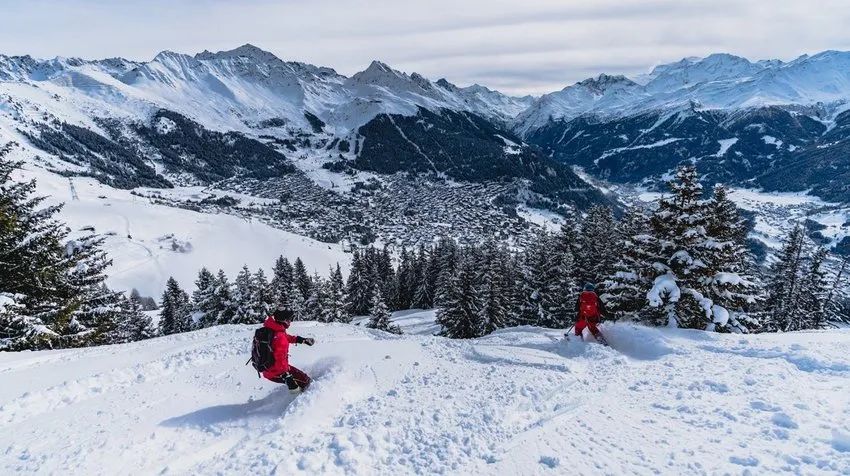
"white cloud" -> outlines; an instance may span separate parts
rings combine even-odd
[[[253,0],[236,2],[223,0],[112,2],[101,0],[34,0],[4,4],[0,32],[0,52],[44,57],[61,56],[99,57],[122,56],[145,60],[166,49],[190,53],[233,48],[248,41],[287,59],[329,66],[349,75],[377,58],[406,71],[416,71],[433,78],[444,77],[460,85],[479,83],[514,93],[540,93],[554,90],[600,72],[632,74],[644,72],[655,64],[717,52],[728,52],[756,59],[771,58],[791,59],[803,53],[850,48],[850,13],[845,0],[826,0],[817,3],[768,0],[655,0],[645,1],[603,0],[527,0],[522,2],[501,0],[361,1],[328,0],[296,1]]]

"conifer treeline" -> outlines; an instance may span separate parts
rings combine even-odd
[[[167,291],[162,302],[180,301],[202,326],[224,323],[259,323],[273,307],[294,309],[298,318],[326,322],[350,322],[354,316],[371,316],[368,326],[399,332],[389,324],[389,311],[438,307],[437,319],[447,337],[466,338],[484,335],[502,327],[527,325],[567,329],[574,322],[576,297],[584,283],[595,283],[613,319],[628,319],[649,324],[728,332],[784,331],[822,327],[832,321],[846,319],[846,306],[841,305],[840,275],[830,278],[823,264],[828,253],[807,242],[801,227],[794,228],[774,263],[764,270],[757,266],[746,245],[747,228],[725,188],[718,186],[706,200],[694,167],[680,168],[667,195],[649,215],[634,207],[618,221],[608,207],[595,206],[582,218],[568,216],[558,233],[541,233],[521,252],[491,241],[475,246],[460,246],[450,239],[441,239],[432,246],[400,250],[394,260],[388,249],[365,248],[354,252],[350,274],[345,285],[338,266],[326,278],[308,275],[300,258],[292,265],[284,258],[277,259],[271,283],[262,274],[243,269],[232,286],[220,271],[216,280],[207,270],[201,272],[191,305],[179,291]]]
[[[490,240],[475,246],[460,246],[448,238],[414,250],[400,249],[394,258],[388,249],[367,248],[355,251],[347,281],[338,266],[329,270],[328,278],[308,274],[302,260],[277,259],[270,277],[243,267],[232,283],[224,272],[200,271],[191,296],[170,278],[163,294],[159,329],[154,329],[142,309],[150,305],[134,291],[130,298],[106,288],[104,270],[110,263],[96,234],[69,240],[69,230],[54,217],[61,207],[42,207],[43,198],[33,197],[34,183],[15,183],[10,176],[17,164],[0,160],[0,305],[0,350],[56,348],[127,342],[221,324],[257,324],[276,308],[293,309],[298,319],[348,323],[356,316],[369,316],[366,326],[400,333],[390,321],[391,310],[438,308],[437,319],[447,337],[466,338],[484,335],[503,327],[521,325],[566,328],[574,322],[576,297],[583,283],[595,283],[610,313],[609,318],[724,332],[788,331],[823,327],[839,320],[849,321],[850,307],[844,290],[850,268],[846,259],[835,274],[827,271],[827,252],[810,242],[799,225],[790,233],[779,253],[766,269],[758,267],[746,246],[747,229],[724,188],[717,186],[706,200],[694,167],[681,167],[671,185],[671,191],[650,214],[633,207],[618,221],[608,207],[594,206],[583,218],[568,216],[558,233],[541,232],[521,251]],[[9,144],[0,150],[0,159],[9,151]]]

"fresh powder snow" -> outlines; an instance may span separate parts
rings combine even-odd
[[[672,329],[654,329],[625,324],[602,325],[611,347],[564,340],[562,331],[526,327],[503,329],[481,339],[451,340],[433,336],[433,311],[410,311],[395,316],[409,334],[396,336],[351,325],[295,322],[292,333],[317,338],[315,347],[293,346],[291,362],[315,377],[314,385],[295,398],[284,387],[259,378],[245,363],[254,327],[229,325],[128,344],[80,349],[0,354],[0,472],[38,474],[649,474],[742,474],[751,473],[846,474],[850,471],[850,369],[846,356],[850,335],[847,329],[747,336]]]

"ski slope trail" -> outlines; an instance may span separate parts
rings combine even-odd
[[[625,474],[730,474],[755,473],[850,474],[850,370],[848,330],[741,337],[613,324],[604,329],[613,348],[562,340],[562,331],[525,327],[502,330],[481,339],[454,341],[428,335],[393,336],[355,326],[296,322],[292,332],[318,339],[315,347],[293,346],[291,361],[315,378],[308,392],[293,398],[283,387],[258,378],[246,362],[253,328],[249,326],[224,326],[131,344],[84,349],[0,354],[0,474]],[[403,316],[410,329],[423,328],[412,316]]]

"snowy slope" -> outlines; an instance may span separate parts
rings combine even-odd
[[[845,357],[850,335],[847,330],[747,337],[616,325],[605,328],[615,350],[595,345],[561,341],[559,332],[528,328],[507,329],[482,339],[456,342],[423,335],[391,336],[352,326],[297,322],[292,331],[318,338],[315,347],[296,346],[291,360],[316,378],[312,389],[294,399],[278,386],[258,378],[245,363],[251,327],[226,326],[125,345],[74,350],[0,354],[0,472],[7,474],[247,474],[729,474],[753,473],[846,474],[850,471],[850,368]]]
[[[107,269],[109,287],[128,292],[135,287],[144,295],[158,297],[164,289],[167,278],[172,276],[186,289],[192,289],[199,270],[205,265],[214,272],[222,268],[232,279],[244,264],[254,270],[263,267],[269,277],[276,257],[283,255],[292,260],[300,256],[309,270],[327,274],[329,266],[339,264],[346,270],[351,257],[339,246],[323,243],[257,222],[226,214],[210,214],[150,203],[148,199],[133,195],[129,191],[113,189],[90,178],[66,178],[30,165],[15,176],[21,180],[37,179],[36,194],[48,197],[46,204],[65,203],[59,217],[75,233],[86,227],[93,227],[97,233],[106,234],[105,248],[114,265]],[[171,195],[198,193],[197,188],[179,188],[167,190]],[[235,195],[222,191],[220,195]]]

